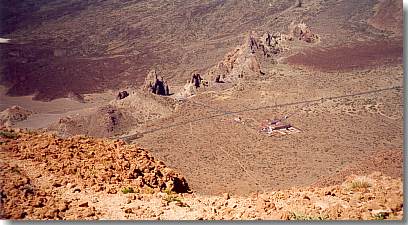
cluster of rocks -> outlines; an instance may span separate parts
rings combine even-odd
[[[274,33],[267,32],[260,36],[258,36],[253,32],[247,36],[246,36],[244,44],[227,53],[222,61],[208,70],[204,77],[211,82],[217,83],[228,82],[234,82],[243,79],[247,79],[251,80],[259,77],[265,75],[264,68],[266,64],[275,63],[274,56],[289,49],[289,42],[296,39],[304,41],[308,43],[314,43],[319,41],[319,36],[311,31],[310,27],[303,23],[296,24],[293,22],[289,27],[289,34],[283,34],[278,32]]]
[[[287,35],[282,34],[278,32],[273,34],[266,32],[258,39],[251,35],[249,39],[248,45],[252,54],[256,54],[258,51],[262,56],[266,57],[270,57],[279,53],[289,48],[287,46],[285,43],[286,41],[291,40],[291,37]]]
[[[343,184],[323,187],[312,187],[275,192],[271,199],[276,205],[280,205],[279,208],[283,209],[282,219],[315,219],[338,220],[342,219],[357,220],[365,220],[388,219],[397,220],[403,218],[403,192],[401,179],[395,179],[385,176],[378,172],[375,172],[368,176],[358,176],[354,175],[348,176]],[[280,196],[276,196],[278,192]]]
[[[165,96],[170,95],[170,93],[169,88],[167,83],[162,76],[159,77],[156,71],[154,69],[150,71],[145,79],[144,88],[144,89],[149,91],[152,93]]]
[[[20,161],[31,163],[36,163],[37,168],[44,174],[48,174],[48,178],[54,187],[74,186],[77,191],[88,189],[98,192],[103,192],[113,194],[130,187],[138,191],[158,192],[166,190],[178,193],[189,191],[189,187],[185,179],[173,170],[169,168],[161,161],[157,160],[146,151],[133,145],[128,145],[121,141],[108,140],[89,138],[82,136],[77,136],[67,139],[62,139],[47,133],[36,133],[24,131],[2,130],[2,132],[15,133],[15,138],[1,137],[2,147],[2,157],[6,155]],[[23,199],[32,197],[37,199],[44,195],[51,196],[54,189],[44,190],[48,193],[36,192],[33,184],[18,173],[6,173],[14,168],[2,163],[2,172],[9,175],[2,179],[1,191],[2,213],[2,218],[24,218],[29,215],[33,218],[31,213],[36,207],[44,208],[43,206],[39,206],[33,201],[26,201]],[[21,209],[14,209],[15,205],[24,202]],[[57,201],[51,197],[46,198],[50,201]],[[58,219],[61,214],[57,213],[54,219]],[[42,219],[47,217],[38,216]],[[21,178],[25,182],[20,182]]]
[[[55,187],[43,188],[45,187],[40,187],[28,176],[23,167],[5,162],[0,162],[0,177],[1,196],[0,219],[36,219],[47,220],[70,219],[95,219],[95,208],[79,208],[72,200],[66,200],[55,194]]]
[[[297,38],[299,40],[306,41],[304,42],[311,43],[315,43],[319,41],[320,39],[320,37],[316,34],[312,32],[310,27],[304,23],[303,22],[299,23],[292,22],[289,27],[290,34],[293,38]]]
[[[32,111],[22,108],[24,107],[17,106],[13,106],[11,107],[6,109],[0,112],[0,127],[9,127],[13,125],[17,122],[25,120],[33,113]]]
[[[208,71],[205,77],[208,77],[210,81],[217,83],[228,82],[233,82],[242,79],[254,79],[266,74],[262,68],[263,62],[270,63],[274,63],[273,56],[278,54],[288,49],[286,42],[291,40],[290,36],[279,33],[272,34],[268,32],[257,38],[254,32],[247,36],[245,43],[232,51],[226,54],[223,61],[222,61]]]
[[[1,133],[12,133],[16,135],[0,136],[2,144],[0,155],[3,159],[0,163],[0,184],[1,192],[0,219],[92,219],[105,218],[128,219],[185,219],[208,220],[374,220],[401,220],[403,216],[403,189],[402,180],[391,178],[377,172],[367,176],[349,176],[341,184],[321,187],[314,186],[258,193],[254,193],[249,196],[236,196],[226,193],[222,196],[205,196],[189,192],[189,187],[184,178],[142,149],[118,141],[103,139],[96,139],[79,136],[67,139],[62,139],[46,133],[31,133],[7,129]],[[101,200],[93,200],[96,195]],[[120,198],[123,203],[117,202]]]
[[[45,162],[44,170],[51,171],[61,177],[61,182],[65,183],[74,180],[78,180],[78,186],[88,187],[92,187],[99,191],[114,191],[109,189],[108,186],[112,185],[119,188],[124,185],[142,189],[147,187],[157,191],[167,189],[177,192],[185,192],[189,190],[188,185],[185,179],[174,171],[165,166],[163,162],[152,157],[146,150],[138,148],[133,145],[128,145],[122,141],[116,140],[96,139],[83,136],[77,136],[66,139],[57,138],[54,134],[36,134],[20,132],[19,137],[14,144],[18,147],[13,150],[23,159],[28,159],[38,161]],[[71,176],[72,179],[67,179]]]
[[[22,219],[26,217],[28,213],[26,211],[30,206],[35,207],[40,207],[46,204],[45,194],[44,191],[38,190],[35,188],[30,179],[18,166],[14,166],[2,161],[0,164],[0,172],[1,176],[0,180],[1,194],[0,219]]]
[[[342,184],[323,187],[305,187],[259,193],[254,193],[249,196],[238,196],[225,193],[221,196],[206,196],[195,194],[176,194],[157,193],[152,196],[145,196],[141,195],[131,196],[131,199],[143,199],[145,204],[135,206],[132,200],[125,210],[127,219],[157,219],[164,220],[168,219],[209,220],[401,220],[403,216],[403,200],[402,181],[385,176],[377,172],[365,177],[349,176]],[[179,199],[179,201],[172,201],[172,199]]]
[[[200,74],[196,72],[193,72],[191,75],[191,80],[187,80],[187,81],[182,90],[178,93],[177,93],[179,98],[185,98],[196,94],[199,88],[203,86],[207,86],[208,85],[206,81],[202,78]]]
[[[376,172],[370,175],[362,177],[353,175],[348,177],[342,184],[323,187],[311,187],[295,188],[270,192],[258,193],[254,193],[248,197],[231,196],[227,193],[220,197],[201,198],[197,196],[196,202],[192,201],[185,201],[192,209],[199,204],[204,212],[197,218],[205,220],[319,220],[401,220],[403,217],[403,192],[401,179],[393,179]]]

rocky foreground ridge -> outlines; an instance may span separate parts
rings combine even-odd
[[[1,199],[0,218],[5,219],[192,219],[226,220],[235,219],[241,220],[252,219],[295,220],[326,220],[349,219],[355,220],[388,219],[403,219],[403,192],[401,179],[393,179],[377,172],[367,176],[349,176],[342,184],[323,187],[306,187],[260,193],[254,193],[249,196],[232,196],[226,193],[222,196],[204,196],[190,191],[185,178],[156,159],[145,150],[126,144],[121,141],[91,138],[80,136],[64,139],[45,133],[35,133],[22,130],[0,130],[1,159],[0,163],[1,171],[0,185],[1,189]]]
[[[8,218],[65,218],[69,205],[54,191],[61,187],[71,188],[73,192],[91,191],[96,193],[101,192],[112,194],[125,190],[152,193],[166,190],[178,193],[186,192],[190,190],[185,179],[174,171],[165,166],[162,161],[157,160],[146,151],[135,146],[126,144],[122,141],[116,141],[87,138],[83,136],[77,136],[67,139],[61,139],[51,134],[9,130],[1,130],[1,159],[2,174],[1,185],[2,189],[1,196],[2,204],[1,217]],[[46,186],[43,182],[49,183]]]

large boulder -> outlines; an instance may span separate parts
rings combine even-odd
[[[120,91],[117,96],[116,98],[117,100],[121,100],[129,96],[129,93],[126,91]]]

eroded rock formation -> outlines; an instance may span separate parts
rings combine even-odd
[[[149,91],[155,94],[160,95],[166,96],[170,94],[169,88],[167,83],[164,79],[163,76],[158,76],[157,71],[153,69],[153,70],[150,71],[145,79],[144,88],[144,89]]]
[[[262,41],[258,38],[256,38],[254,34],[251,34],[246,37],[245,43],[227,54],[222,61],[208,71],[205,77],[211,82],[221,83],[222,82],[233,82],[239,79],[250,79],[258,76],[264,73],[261,69],[260,60],[262,58],[268,58],[273,54],[281,50],[278,50],[279,46],[275,44],[275,39],[273,42],[271,37],[268,35],[268,40]]]
[[[308,43],[315,43],[319,41],[320,39],[320,37],[316,34],[311,31],[311,28],[304,23],[302,22],[297,24],[294,22],[293,21],[289,27],[290,36],[291,35],[299,40],[302,40]]]
[[[284,34],[277,32],[273,33],[267,32],[260,36],[258,36],[253,32],[246,36],[244,44],[227,53],[222,61],[208,70],[204,77],[209,81],[213,83],[234,82],[240,79],[250,79],[248,80],[259,78],[259,76],[265,75],[265,71],[264,67],[271,63],[276,63],[274,56],[289,49],[290,45],[290,41],[301,40],[311,44],[319,41],[319,36],[311,31],[311,29],[304,23],[295,24],[294,21],[289,27],[289,34]]]

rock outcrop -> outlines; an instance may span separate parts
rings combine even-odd
[[[291,35],[298,40],[302,40],[308,43],[315,43],[319,41],[320,39],[320,37],[316,34],[311,31],[311,28],[304,23],[302,22],[297,24],[294,22],[292,22],[289,27],[290,36]]]
[[[150,71],[145,79],[144,88],[144,89],[149,91],[155,94],[160,95],[166,96],[171,94],[170,93],[169,88],[167,83],[164,79],[163,76],[158,76],[157,72],[154,69]]]
[[[192,75],[191,83],[193,83],[196,88],[199,88],[201,85],[203,80],[200,75],[199,73],[195,73],[195,71]]]
[[[0,219],[137,219],[245,220],[249,219],[282,220],[401,220],[403,216],[403,183],[401,179],[395,179],[376,172],[363,176],[352,175],[345,178],[337,185],[298,187],[282,190],[254,193],[249,196],[237,196],[226,193],[222,196],[209,196],[191,192],[185,178],[152,156],[145,150],[118,140],[98,139],[81,136],[64,139],[45,133],[37,133],[7,129],[1,129],[0,134],[1,147],[0,176]]]
[[[121,100],[129,96],[129,93],[126,91],[120,91],[117,96],[116,99],[117,100]]]
[[[272,34],[268,32],[261,35],[263,36],[258,37],[253,33],[247,36],[244,44],[240,46],[228,53],[226,55],[222,61],[208,71],[205,76],[210,82],[220,83],[225,82],[233,82],[239,79],[253,79],[266,74],[262,66],[263,63],[274,63],[274,56],[288,49],[286,42],[292,39],[287,35],[276,33]]]
[[[162,161],[156,159],[145,150],[133,145],[128,145],[121,141],[90,138],[83,136],[78,136],[66,139],[62,139],[50,134],[10,130],[1,130],[0,140],[3,144],[0,153],[2,158],[7,155],[8,159],[13,158],[11,163],[0,161],[0,184],[1,192],[0,219],[56,219],[85,217],[95,215],[90,212],[77,211],[84,208],[92,208],[88,202],[68,202],[63,200],[62,196],[57,194],[60,188],[67,188],[72,193],[91,191],[97,193],[114,194],[127,191],[141,193],[156,193],[162,191],[180,193],[189,192],[189,187],[185,178],[172,169],[168,168]],[[25,170],[26,166],[38,167],[38,171],[32,171],[28,175]],[[42,177],[46,180],[42,182],[33,182]],[[14,135],[3,136],[6,132]]]
[[[238,47],[232,51],[226,54],[223,60],[215,66],[210,69],[206,75],[206,78],[211,82],[219,83],[226,82],[232,82],[244,77],[247,78],[252,76],[256,76],[261,74],[260,65],[255,53],[260,49],[259,42],[253,35],[249,35],[246,40],[244,45]]]
[[[200,74],[196,72],[193,72],[191,75],[191,80],[187,80],[187,81],[182,90],[176,94],[176,98],[183,99],[191,96],[196,94],[199,88],[204,86],[208,86],[208,82],[202,78]]]
[[[182,91],[179,93],[178,94],[180,98],[185,98],[195,95],[197,92],[197,88],[194,84],[194,83],[187,81],[187,82],[184,86]]]
[[[120,96],[106,104],[93,108],[88,109],[80,114],[70,114],[51,124],[47,128],[47,130],[55,132],[64,137],[82,134],[95,137],[109,137],[122,135],[132,130],[140,127],[150,120],[154,120],[168,116],[173,112],[176,102],[173,98],[164,98],[159,95],[152,94],[144,90],[140,89],[141,90],[134,90],[126,96],[126,92],[122,91],[121,97],[126,97],[119,100]]]
[[[254,48],[253,53],[260,52],[258,53],[262,55],[265,57],[270,57],[284,51],[288,49],[287,42],[293,39],[289,36],[278,32],[271,34],[273,33],[266,32],[260,37],[258,41],[254,40],[255,46],[251,48]]]
[[[256,79],[260,76],[265,75],[265,71],[264,67],[271,63],[276,63],[274,56],[289,49],[290,41],[301,40],[311,44],[319,41],[319,36],[313,33],[310,28],[304,23],[295,24],[294,21],[289,27],[289,34],[283,34],[278,32],[274,33],[267,32],[260,36],[258,36],[253,32],[246,36],[245,40],[243,45],[239,46],[232,51],[226,54],[223,60],[208,70],[204,77],[210,82],[212,83],[235,82],[240,79]]]
[[[0,113],[0,127],[9,127],[13,125],[17,122],[25,120],[32,114],[32,112],[19,106],[13,106],[11,107],[6,109],[1,112]]]

